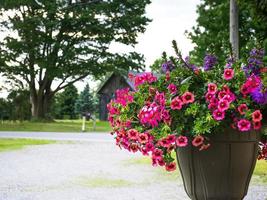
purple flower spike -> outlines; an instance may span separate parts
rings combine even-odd
[[[217,58],[215,56],[208,54],[207,54],[204,59],[204,65],[203,67],[205,71],[211,70],[213,67],[217,62]]]

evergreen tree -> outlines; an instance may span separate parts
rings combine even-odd
[[[76,102],[76,112],[79,114],[94,113],[96,109],[96,102],[94,96],[90,91],[89,83],[88,85],[87,83],[83,90],[80,94],[79,97]]]
[[[69,119],[73,119],[77,118],[75,111],[75,104],[78,97],[78,91],[76,87],[72,84],[65,88],[63,92],[59,94],[58,98],[59,112],[61,116],[69,116]]]

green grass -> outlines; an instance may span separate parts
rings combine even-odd
[[[115,179],[103,177],[80,177],[76,182],[78,183],[76,184],[86,187],[94,188],[103,187],[113,187],[111,188],[118,187],[124,187],[132,185],[133,183],[129,181],[121,179]]]
[[[0,152],[6,151],[17,150],[21,149],[26,146],[33,145],[42,145],[55,143],[55,141],[47,140],[43,140],[25,139],[0,139]]]
[[[253,174],[256,178],[259,181],[263,183],[267,183],[267,161],[261,160],[259,162],[258,160]]]
[[[82,120],[57,120],[53,122],[32,122],[28,121],[20,122],[16,122],[4,121],[2,124],[0,121],[0,131],[21,131],[42,132],[81,132],[82,124]],[[107,132],[111,131],[111,129],[108,122],[104,121],[97,121],[96,124],[96,132]],[[90,132],[94,131],[93,128],[93,122],[91,121],[87,121],[86,124],[86,132]]]

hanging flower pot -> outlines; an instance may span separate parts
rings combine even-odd
[[[246,195],[249,183],[257,158],[267,159],[267,145],[263,143],[259,146],[261,124],[266,108],[267,101],[266,76],[263,71],[264,65],[262,58],[265,51],[253,49],[250,55],[249,63],[245,66],[231,58],[224,66],[219,66],[216,57],[212,55],[205,55],[203,66],[199,67],[191,63],[189,58],[184,60],[178,50],[174,40],[173,45],[177,55],[168,61],[164,54],[165,61],[162,65],[162,74],[157,76],[150,72],[129,75],[129,79],[135,86],[135,91],[126,88],[116,92],[116,97],[108,105],[110,123],[113,129],[112,133],[115,137],[117,145],[134,153],[139,151],[146,156],[151,156],[152,166],[162,166],[168,171],[174,171],[177,167],[172,151],[176,152],[178,164],[182,175],[186,192],[191,199],[203,200],[210,199],[241,199]]]
[[[222,134],[218,133],[210,136],[209,138],[211,146],[204,151],[200,151],[191,144],[184,148],[176,148],[177,159],[184,184],[185,191],[191,199],[199,199],[203,200],[214,199],[235,199],[240,200],[244,198],[247,193],[249,184],[256,162],[258,155],[258,147],[259,135],[256,131],[243,133],[227,129],[229,130],[224,130]]]

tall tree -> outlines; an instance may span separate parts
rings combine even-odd
[[[198,17],[196,26],[193,27],[191,32],[186,32],[188,37],[195,45],[194,50],[190,52],[190,56],[194,61],[200,65],[203,64],[203,58],[206,53],[212,53],[218,56],[219,63],[223,63],[228,56],[230,52],[229,27],[229,17],[230,1],[202,0],[197,9]],[[249,50],[257,45],[262,42],[267,35],[267,30],[266,26],[267,22],[266,19],[258,18],[253,14],[253,10],[249,7],[246,0],[238,0],[239,14],[239,35],[240,57],[246,56]]]
[[[145,32],[145,27],[150,20],[144,16],[146,5],[150,3],[150,0],[132,0],[128,1],[122,0],[37,0],[2,0],[0,4],[0,34],[7,35],[0,43],[0,70],[10,79],[17,81],[23,80],[27,84],[30,89],[32,104],[32,115],[36,118],[43,118],[49,110],[53,96],[59,91],[71,84],[84,78],[89,75],[100,76],[110,71],[126,71],[130,68],[137,69],[143,69],[143,56],[135,52],[131,52],[127,54],[112,53],[109,48],[111,43],[117,43],[135,46],[137,34]]]
[[[78,91],[76,87],[72,84],[68,86],[67,86],[62,93],[59,94],[58,98],[58,102],[57,102],[59,106],[59,112],[61,116],[69,116],[70,119],[74,119],[76,118],[75,105],[76,101],[78,98]]]
[[[87,83],[84,89],[80,94],[79,97],[76,102],[76,111],[78,114],[87,113],[92,113],[96,111],[96,103],[95,99],[93,95],[90,91],[89,83],[88,85]]]

